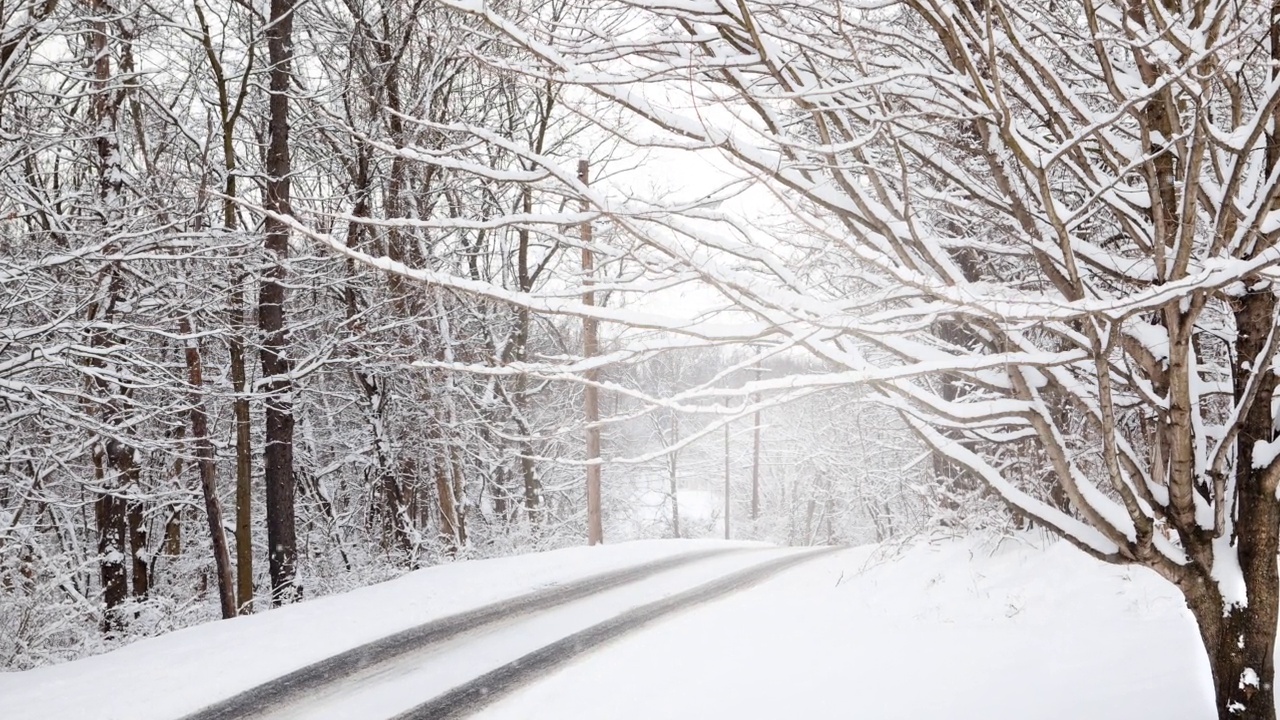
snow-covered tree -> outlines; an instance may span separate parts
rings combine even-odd
[[[736,172],[702,203],[618,196],[575,184],[570,168],[521,148],[551,181],[583,195],[628,244],[596,251],[628,254],[647,270],[644,287],[699,282],[718,293],[722,314],[695,321],[582,306],[562,297],[504,292],[382,262],[391,271],[525,305],[723,342],[742,341],[805,348],[835,370],[744,384],[743,392],[857,384],[904,418],[923,441],[1018,512],[1103,561],[1146,566],[1178,585],[1199,625],[1223,718],[1273,718],[1280,468],[1275,411],[1280,203],[1280,5],[1264,2],[1090,0],[1068,3],[1011,1],[697,0],[676,3],[639,0],[600,6],[574,23],[471,2],[447,3],[487,21],[507,42],[482,54],[494,66],[575,86],[578,97],[607,102],[614,110],[592,112],[601,130],[637,148],[717,152]],[[750,223],[715,206],[745,187],[766,189],[786,224]],[[457,128],[484,142],[508,145],[480,128]]]
[[[562,526],[542,520],[565,493],[548,458],[564,451],[552,432],[577,410],[526,378],[487,378],[414,363],[481,362],[563,352],[557,326],[525,310],[449,290],[427,291],[316,249],[272,215],[303,217],[349,244],[481,282],[532,291],[560,271],[560,229],[499,219],[558,205],[565,195],[533,186],[529,160],[494,146],[456,144],[461,135],[414,122],[470,123],[551,156],[584,124],[561,109],[558,84],[493,69],[469,53],[485,47],[476,19],[436,3],[358,2],[278,3],[275,23],[270,5],[216,0],[107,1],[0,0],[0,665],[10,669],[66,659],[144,634],[251,609],[297,595],[291,567],[300,567],[309,594],[362,584],[455,553],[494,553],[563,542]],[[430,150],[411,158],[397,153],[408,145]]]

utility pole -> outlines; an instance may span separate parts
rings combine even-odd
[[[731,478],[730,463],[730,423],[726,421],[724,428],[724,531],[726,541],[731,538],[730,516],[731,502],[730,482]]]
[[[584,394],[586,433],[586,454],[588,463],[586,467],[588,544],[595,545],[603,542],[601,510],[601,467],[599,463],[601,452],[601,441],[599,423],[598,370],[593,368],[586,371]],[[590,221],[584,221],[581,228],[582,248],[583,304],[590,307],[595,305],[593,286],[594,259],[590,246],[592,240],[592,227]],[[583,323],[583,356],[588,359],[598,354],[597,320],[591,317],[585,317]],[[578,165],[578,180],[585,186],[589,185],[589,161],[583,158]],[[589,202],[584,198],[580,204],[584,213],[590,210]]]

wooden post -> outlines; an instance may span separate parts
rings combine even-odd
[[[603,542],[601,507],[601,467],[599,463],[601,449],[599,400],[597,387],[598,371],[593,369],[586,371],[584,395],[586,434],[586,453],[588,464],[586,468],[588,544],[595,545]],[[590,221],[584,221],[581,228],[583,246],[582,251],[583,301],[586,306],[594,306],[593,278],[594,258],[589,246],[592,240],[592,227]],[[586,316],[583,322],[583,358],[591,358],[598,354],[597,320]],[[578,165],[578,179],[584,186],[589,184],[589,162],[583,158]],[[581,207],[584,212],[590,209],[589,203],[584,197]]]

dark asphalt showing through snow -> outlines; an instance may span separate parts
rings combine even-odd
[[[665,558],[624,569],[605,573],[563,585],[537,591],[423,624],[357,647],[287,674],[185,716],[180,720],[234,720],[261,715],[305,697],[314,691],[363,670],[390,663],[407,654],[490,624],[545,610],[646,578],[708,557],[744,551],[740,548],[706,550]],[[419,714],[412,717],[433,717]]]
[[[540,675],[597,647],[664,616],[708,602],[759,583],[777,573],[840,548],[831,547],[778,558],[734,573],[667,598],[641,606],[545,646],[396,716],[391,720],[448,720],[467,716]]]

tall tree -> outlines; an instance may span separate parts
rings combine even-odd
[[[259,325],[263,338],[260,354],[264,385],[267,395],[264,458],[264,475],[272,604],[277,605],[300,599],[301,588],[296,581],[297,550],[295,518],[293,381],[288,353],[289,347],[285,315],[285,281],[288,275],[289,229],[281,218],[290,214],[291,172],[289,115],[292,71],[294,4],[292,0],[271,0],[269,21],[263,31],[267,40],[269,89],[267,128],[268,136],[265,164],[266,177],[264,207],[269,213],[265,220],[265,246],[272,263],[263,275],[259,293]]]
[[[550,310],[671,331],[716,342],[767,340],[779,348],[802,347],[840,371],[765,381],[743,391],[858,382],[903,416],[932,448],[1013,508],[1103,561],[1147,566],[1178,586],[1199,626],[1222,718],[1274,718],[1274,657],[1280,589],[1275,558],[1280,540],[1280,439],[1274,403],[1280,243],[1280,6],[1274,2],[1088,0],[1078,7],[1014,0],[961,3],[915,0],[855,7],[843,0],[754,4],[739,0],[709,0],[692,4],[618,3],[596,13],[599,24],[623,17],[654,30],[642,52],[625,32],[612,48],[596,28],[583,43],[515,8],[450,3],[488,21],[509,45],[490,59],[509,68],[516,53],[536,75],[592,79],[583,88],[644,120],[642,127],[608,123],[607,130],[641,148],[716,149],[737,168],[722,197],[743,181],[768,189],[789,223],[779,228],[738,222],[703,203],[622,202],[574,181],[572,168],[526,153],[565,188],[586,198],[638,244],[618,247],[670,283],[699,280],[721,296],[723,309],[753,319],[736,327],[618,312],[528,294],[516,296],[430,274],[430,281]],[[1051,502],[1007,451],[1035,438],[1062,502]],[[636,62],[634,73],[612,62],[623,53]]]
[[[127,501],[128,493],[136,491],[139,475],[134,449],[115,432],[104,436],[95,455],[95,473],[102,487],[95,504],[100,572],[106,609],[104,628],[118,628],[122,622],[116,611],[127,598],[129,567],[133,569],[134,589],[145,591],[146,572],[128,546],[136,543],[136,502]],[[97,185],[97,209],[103,234],[113,233],[118,218],[124,175],[118,134],[118,87],[113,86],[109,27],[111,8],[101,0],[89,0],[86,10],[89,28],[88,57],[92,87],[88,124],[93,135]],[[92,345],[105,349],[120,343],[120,338],[112,331],[125,289],[125,277],[118,263],[108,263],[101,269],[99,289],[86,314]],[[128,420],[130,391],[116,382],[118,376],[107,359],[94,358],[89,361],[95,368],[94,381],[104,398],[103,419],[108,426],[117,427]]]
[[[554,154],[573,152],[552,85],[474,61],[468,48],[485,46],[474,20],[437,3],[324,2],[273,8],[230,0],[162,0],[145,4],[0,0],[0,447],[0,618],[25,618],[15,633],[0,632],[0,663],[16,668],[72,657],[104,644],[97,627],[109,618],[108,644],[162,630],[173,616],[146,608],[192,607],[184,622],[215,617],[227,593],[207,593],[210,577],[226,578],[218,544],[181,541],[193,507],[204,507],[213,531],[230,496],[212,480],[236,476],[236,549],[240,610],[250,609],[255,544],[273,553],[273,597],[292,596],[298,546],[309,552],[319,593],[336,577],[378,577],[468,543],[486,553],[522,540],[555,543],[558,523],[533,533],[512,509],[519,494],[537,516],[582,488],[559,482],[570,471],[540,460],[567,448],[541,430],[563,426],[570,401],[545,402],[547,382],[481,378],[430,365],[564,353],[555,325],[505,304],[447,292],[431,296],[358,265],[309,254],[288,241],[288,219],[297,207],[356,248],[394,253],[408,262],[529,290],[557,279],[563,227],[542,217],[566,200],[528,160],[498,147],[458,146],[460,124],[486,128]],[[267,484],[269,527],[251,521],[260,476]],[[264,188],[261,214],[244,195],[246,181]],[[498,487],[512,491],[506,511],[496,512]],[[266,473],[250,462],[254,446],[264,448]],[[525,221],[503,217],[521,207]]]
[[[240,613],[248,614],[253,611],[252,491],[252,447],[250,401],[247,393],[246,318],[245,286],[248,273],[240,262],[231,267],[232,288],[227,309],[229,364],[234,395],[233,410],[235,433],[235,476],[236,596]],[[230,236],[239,232],[239,217],[236,209],[238,156],[235,146],[237,126],[241,119],[250,87],[249,74],[254,68],[256,44],[250,43],[246,49],[244,66],[237,89],[222,60],[222,53],[215,47],[212,30],[200,0],[194,0],[192,6],[199,24],[200,44],[214,81],[223,178],[221,210],[221,228]]]

